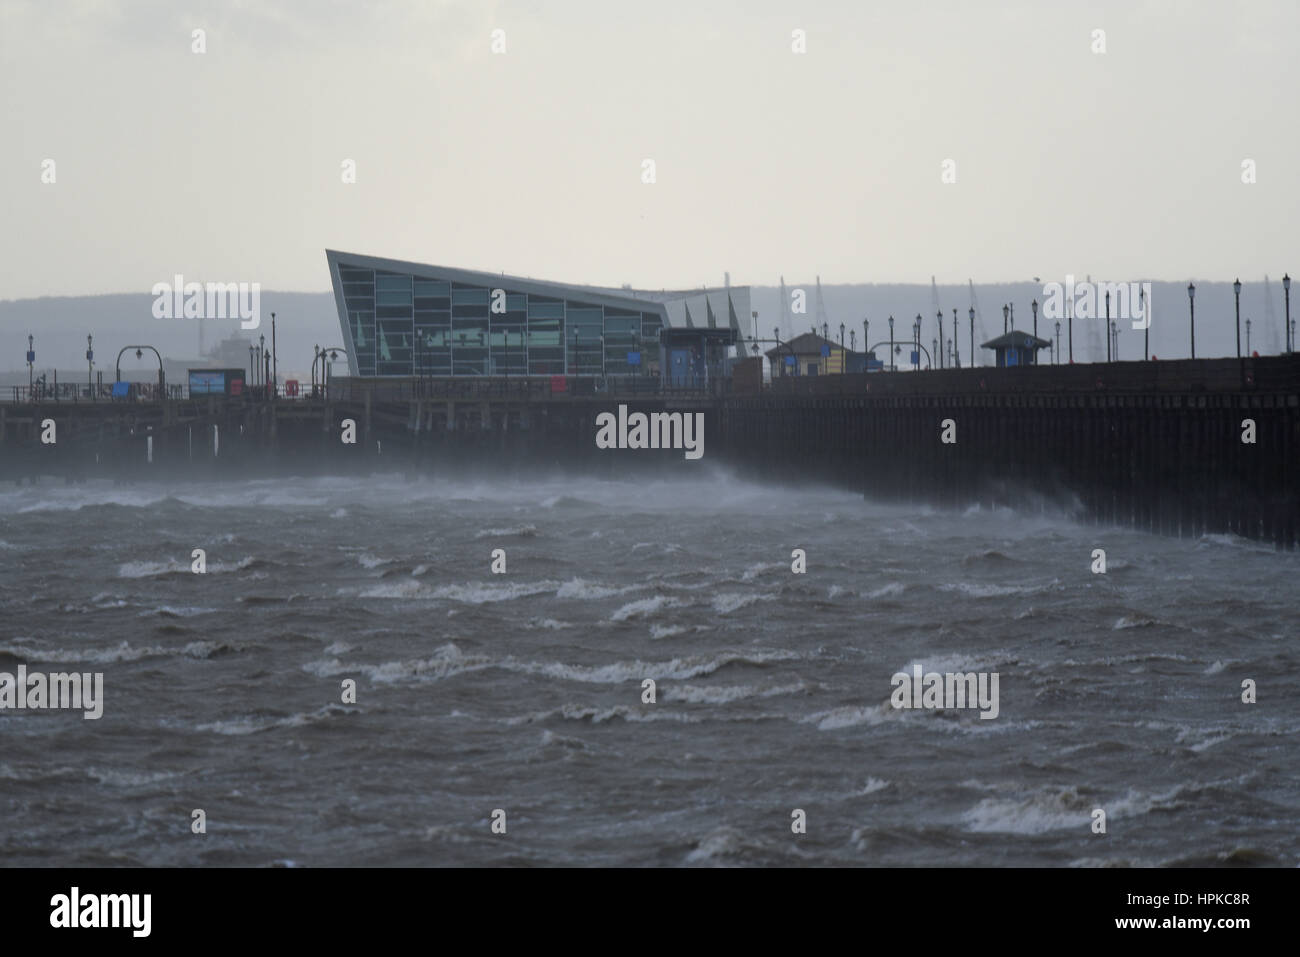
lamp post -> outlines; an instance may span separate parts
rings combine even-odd
[[[850,343],[849,350],[856,352],[856,334],[855,330],[850,330],[849,333],[850,339]]]
[[[314,384],[316,380],[316,362],[321,364],[320,387],[322,395],[326,394],[329,366],[329,362],[337,360],[340,352],[347,354],[345,349],[338,347],[329,347],[321,348],[317,347],[317,353],[314,359],[312,370]]]
[[[278,397],[278,359],[276,347],[276,336],[275,311],[271,312],[272,324],[272,375],[271,380],[273,397]]]
[[[1108,340],[1113,343],[1112,350],[1112,355],[1113,361],[1119,361],[1118,342],[1119,327],[1117,322],[1112,320],[1110,326]]]
[[[312,394],[313,398],[317,397],[316,363],[319,359],[320,352],[320,348],[318,344],[314,344],[314,348],[312,369]]]
[[[1149,337],[1150,317],[1147,311],[1148,307],[1145,303],[1145,290],[1143,286],[1139,291],[1140,312],[1143,317],[1144,324],[1143,361],[1148,361],[1150,358],[1149,343]]]
[[[92,335],[88,334],[87,339],[88,346],[86,354],[86,358],[88,363],[88,398],[92,398],[93,388],[93,339]]]
[[[165,375],[161,355],[155,347],[148,345],[129,345],[123,347],[119,352],[116,362],[115,373],[115,381],[121,382],[120,369],[120,361],[123,354],[130,349],[134,349],[137,360],[142,359],[144,348],[154,352],[159,364],[159,389],[163,394],[160,398],[165,397]]]
[[[1004,318],[1004,334],[1008,333],[1009,315],[1009,304],[1004,304],[1003,308]]]
[[[1240,305],[1240,296],[1242,285],[1238,277],[1233,284],[1235,303],[1236,329],[1236,337],[1237,357],[1241,359],[1241,328]]]
[[[1073,364],[1073,336],[1072,332],[1073,326],[1073,293],[1066,299],[1067,323],[1067,336],[1068,358],[1069,364]]]
[[[1112,361],[1112,352],[1111,343],[1113,335],[1113,326],[1111,322],[1110,311],[1110,293],[1108,289],[1105,295],[1105,315],[1107,327],[1107,362]]]
[[[1053,364],[1057,364],[1059,361],[1060,345],[1060,333],[1061,325],[1058,319],[1055,323],[1055,347],[1053,351]]]
[[[892,372],[895,366],[894,359],[894,318],[892,315],[888,317],[888,322],[890,329],[890,353],[889,351],[890,367]]]
[[[970,361],[973,368],[976,363],[976,355],[974,343],[974,332],[975,310],[973,304],[969,309],[970,337]]]
[[[1038,304],[1035,297],[1031,302],[1031,308],[1033,316],[1033,333],[1036,338],[1038,334],[1037,329],[1037,322]]]
[[[1195,288],[1194,284],[1189,282],[1187,289],[1189,301],[1190,333],[1191,359],[1195,359],[1194,313],[1194,302]]]
[[[869,321],[865,316],[863,320],[864,332],[864,350],[870,352],[869,325]]]
[[[1291,324],[1289,306],[1289,293],[1291,281],[1289,274],[1284,274],[1283,281],[1285,304],[1285,315],[1286,327],[1284,331],[1287,338],[1288,347],[1288,352],[1294,351],[1294,331]]]
[[[28,398],[31,399],[34,385],[34,361],[35,357],[34,348],[34,339],[33,335],[29,334],[28,339],[27,363],[29,366],[29,389]]]
[[[937,313],[938,340],[941,344],[944,340],[944,336],[942,328],[942,322],[943,314],[941,308]],[[939,368],[944,368],[945,364],[942,350],[940,350],[939,361]]]
[[[1246,342],[1247,354],[1250,355],[1250,335],[1251,321],[1248,317],[1245,321],[1246,331]]]
[[[258,363],[255,357],[256,346],[250,344],[249,349],[249,363],[250,373],[249,378],[250,394],[256,387]]]
[[[1009,304],[1010,326],[1011,330],[1014,330],[1014,303]]]
[[[920,370],[919,356],[921,347],[921,341],[922,315],[918,313],[916,317],[914,326],[915,330],[915,341],[917,354],[916,369]]]

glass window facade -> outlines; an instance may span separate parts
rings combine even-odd
[[[661,315],[630,299],[626,307],[614,307],[574,298],[526,293],[504,286],[490,286],[427,278],[338,262],[338,278],[358,372],[362,376],[461,375],[652,375],[658,370]]]

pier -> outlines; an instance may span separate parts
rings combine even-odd
[[[517,476],[542,466],[606,474],[695,469],[722,462],[746,479],[831,483],[876,498],[932,503],[942,508],[1007,507],[1023,511],[1059,507],[1083,521],[1124,526],[1166,535],[1230,533],[1288,548],[1300,546],[1300,354],[1266,358],[1189,360],[779,377],[768,385],[745,364],[707,389],[665,389],[646,377],[521,377],[333,379],[328,390],[300,399],[209,396],[146,401],[0,401],[0,481],[34,482],[113,478],[347,474],[383,469],[436,475],[491,466]],[[684,461],[680,451],[597,448],[597,418],[623,404],[632,412],[703,412],[707,439],[703,461]],[[42,442],[42,423],[53,420],[57,441]],[[354,423],[353,442],[343,440],[345,419]]]

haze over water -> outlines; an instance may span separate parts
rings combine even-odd
[[[0,861],[9,865],[536,864],[1157,865],[1219,863],[1300,864],[1296,733],[1300,731],[1300,666],[1294,646],[1300,557],[1226,536],[1179,540],[1075,523],[1068,516],[882,504],[840,490],[765,487],[701,469],[699,480],[406,481],[397,476],[280,481],[8,488],[0,494],[0,671],[104,671],[104,714],[0,711]],[[928,671],[999,672],[1000,712],[893,710],[890,677],[916,663]],[[807,574],[791,574],[791,549],[807,550]],[[1258,682],[1259,704],[1241,703],[1242,679]],[[190,573],[193,548],[206,549],[207,575]],[[807,835],[791,834],[792,809],[807,811]],[[192,809],[206,810],[207,834],[190,834]],[[340,702],[340,682],[357,680],[356,705]],[[489,573],[494,548],[506,550],[507,574]],[[1107,574],[1091,573],[1093,548],[1107,550]],[[656,679],[658,703],[642,704],[642,679]],[[1092,834],[1091,811],[1107,811],[1107,834]],[[490,814],[505,809],[508,834],[491,833]]]

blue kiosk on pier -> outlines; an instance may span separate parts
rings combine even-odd
[[[982,344],[982,348],[995,350],[996,366],[1000,368],[1031,365],[1037,365],[1037,351],[1051,346],[1050,342],[1020,330],[1013,330]]]

